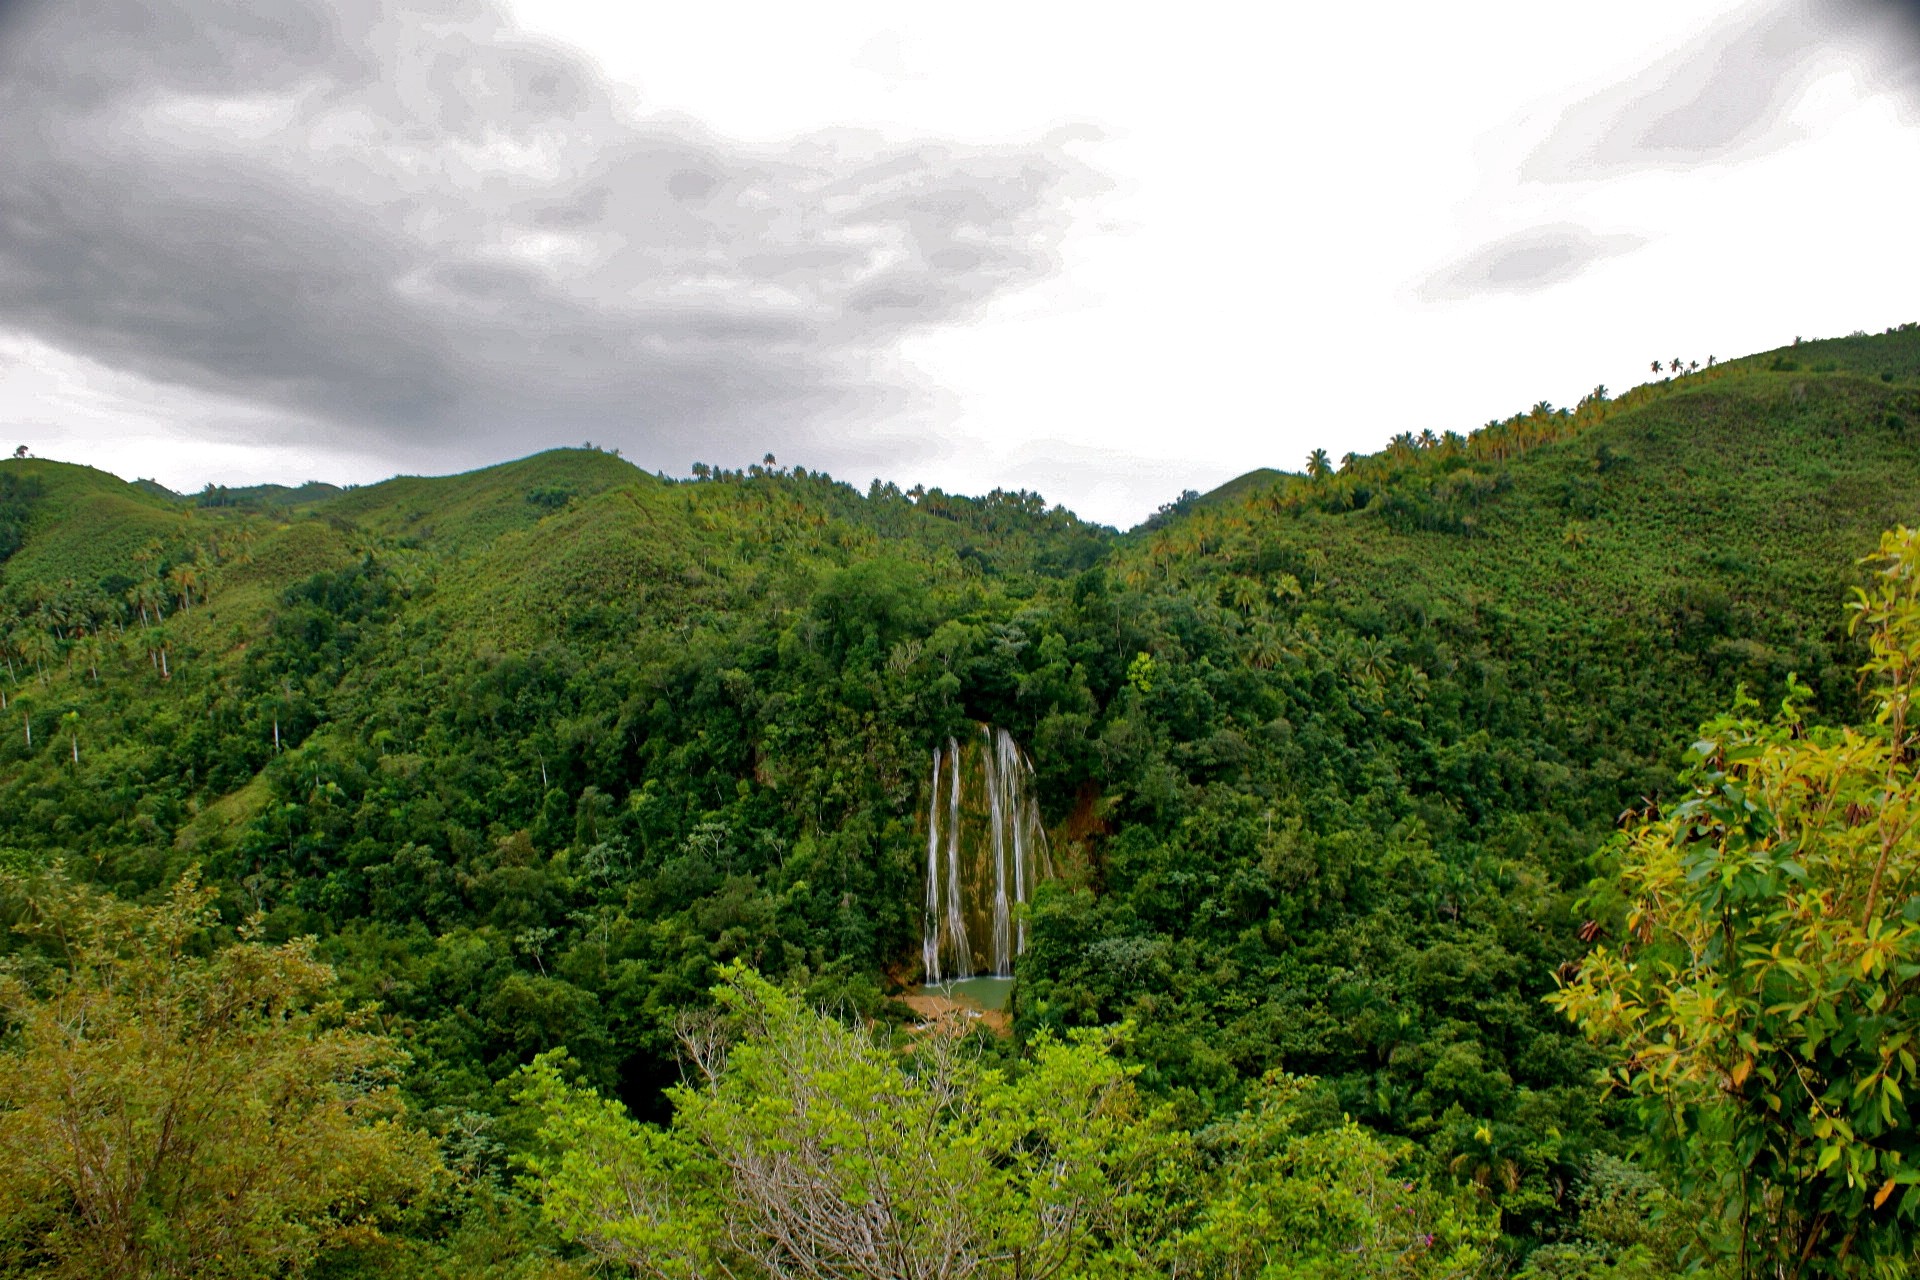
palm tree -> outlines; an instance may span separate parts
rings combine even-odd
[[[1449,1169],[1455,1176],[1471,1182],[1483,1192],[1491,1192],[1496,1183],[1510,1193],[1518,1188],[1520,1177],[1520,1166],[1499,1144],[1489,1126],[1483,1125],[1475,1131],[1473,1143],[1449,1161]]]
[[[129,602],[139,609],[143,627],[153,625],[163,620],[166,595],[158,579],[149,579],[129,589],[128,596]]]
[[[180,600],[183,611],[191,606],[194,594],[200,583],[199,575],[191,562],[184,562],[174,566],[168,576]]]
[[[1658,360],[1651,361],[1651,371],[1658,375],[1662,370],[1663,366],[1662,362]]]
[[[170,639],[163,627],[155,627],[148,636],[146,641],[151,665],[159,674],[163,680],[170,680],[171,676],[169,661]]]
[[[66,640],[65,630],[72,625],[73,611],[70,599],[63,595],[56,595],[45,603],[44,611],[53,630],[56,640]]]
[[[78,660],[88,671],[94,683],[99,684],[98,667],[104,647],[99,637],[90,635],[81,639],[70,651],[70,660]]]
[[[15,636],[15,648],[27,662],[31,663],[45,682],[45,665],[58,656],[54,640],[44,631],[35,628],[27,631],[23,637]]]
[[[1350,451],[1342,455],[1340,467],[1341,473],[1349,473],[1356,469],[1360,461],[1359,456],[1354,452]]]
[[[1347,655],[1354,675],[1361,683],[1371,686],[1377,691],[1392,670],[1391,647],[1384,639],[1372,638],[1362,638],[1352,644]]]
[[[1249,613],[1266,599],[1266,590],[1261,584],[1251,578],[1238,577],[1229,589],[1229,598],[1234,607],[1245,613]]]
[[[1332,472],[1328,452],[1323,448],[1313,449],[1307,458],[1306,469],[1308,476],[1317,480],[1325,477]]]
[[[1268,624],[1260,627],[1251,639],[1248,651],[1248,663],[1257,669],[1268,670],[1293,655],[1285,635],[1275,626]]]
[[[1418,445],[1423,449],[1431,449],[1438,443],[1438,439],[1431,428],[1422,429],[1417,441]]]

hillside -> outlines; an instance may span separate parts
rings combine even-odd
[[[1139,540],[1117,564],[1140,581],[1164,576],[1227,602],[1258,587],[1263,602],[1246,624],[1252,644],[1286,651],[1306,628],[1326,622],[1364,638],[1468,627],[1502,660],[1526,662],[1527,685],[1543,683],[1590,706],[1638,687],[1631,724],[1659,733],[1663,717],[1696,718],[1722,702],[1736,680],[1773,690],[1791,670],[1817,683],[1829,708],[1849,710],[1853,681],[1835,601],[1883,527],[1916,519],[1911,472],[1920,435],[1920,378],[1882,381],[1881,374],[1920,361],[1920,332],[1908,330],[1874,339],[1846,339],[1766,354],[1650,388],[1642,403],[1580,423],[1564,411],[1546,420],[1541,445],[1498,459],[1476,458],[1465,448],[1394,449],[1320,481],[1293,479],[1247,493]],[[1865,377],[1838,368],[1826,351],[1852,349]],[[1655,658],[1640,677],[1617,663],[1626,652]],[[1818,375],[1772,368],[1802,359],[1833,371]],[[1633,754],[1647,760],[1653,741],[1640,740]]]
[[[1796,672],[1830,721],[1856,716],[1858,651],[1840,607],[1885,526],[1920,522],[1920,329],[1767,352],[1559,410],[1543,405],[1470,435],[1414,439],[1319,477],[1257,471],[1126,536],[1086,524],[1028,492],[909,494],[770,465],[673,482],[595,450],[558,450],[466,474],[190,505],[74,464],[0,460],[0,613],[9,731],[0,741],[0,862],[32,867],[58,860],[127,898],[151,899],[191,864],[205,869],[230,920],[259,911],[269,940],[314,933],[355,997],[376,1001],[411,1053],[407,1094],[437,1125],[500,1125],[494,1168],[514,1141],[504,1081],[540,1051],[566,1046],[584,1079],[657,1117],[681,1012],[706,1001],[716,963],[743,960],[825,1004],[896,1022],[919,956],[930,752],[977,722],[1004,727],[1027,751],[1061,877],[1039,890],[1013,1004],[1015,1037],[1126,1021],[1140,1084],[1196,1130],[1237,1111],[1276,1068],[1317,1079],[1310,1107],[1413,1140],[1432,1176],[1483,1185],[1515,1255],[1575,1229],[1573,1186],[1596,1157],[1626,1151],[1626,1113],[1593,1090],[1594,1051],[1541,1003],[1601,915],[1581,894],[1618,814],[1666,794],[1694,726],[1745,687],[1774,702]]]

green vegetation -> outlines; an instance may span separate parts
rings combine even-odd
[[[1619,947],[1598,946],[1556,1001],[1598,1037],[1620,1044],[1617,1080],[1639,1100],[1654,1150],[1689,1203],[1712,1211],[1707,1240],[1735,1252],[1742,1272],[1815,1275],[1904,1274],[1920,1203],[1909,1191],[1920,1175],[1907,1090],[1916,1084],[1915,1035],[1920,1029],[1920,788],[1910,716],[1920,664],[1920,535],[1904,528],[1883,540],[1878,578],[1857,600],[1855,622],[1868,631],[1876,716],[1865,727],[1809,727],[1792,694],[1771,721],[1737,714],[1708,723],[1695,745],[1682,799],[1636,826],[1621,852],[1619,882],[1629,900],[1617,917]]]
[[[1476,1273],[1494,1233],[1489,1212],[1461,1194],[1400,1181],[1406,1155],[1348,1121],[1315,1130],[1302,1122],[1301,1082],[1277,1076],[1256,1089],[1250,1108],[1193,1139],[1177,1131],[1166,1108],[1148,1109],[1112,1049],[1112,1037],[1085,1031],[1064,1044],[1041,1035],[1015,1071],[991,1067],[944,1035],[917,1044],[905,1067],[864,1033],[811,1010],[747,970],[732,968],[717,993],[727,1017],[693,1022],[685,1034],[696,1082],[673,1089],[674,1123],[665,1130],[635,1124],[619,1107],[565,1082],[561,1060],[537,1059],[522,1094],[543,1117],[532,1167],[550,1218],[597,1254],[646,1275],[913,1276],[1462,1276]]]
[[[134,908],[70,884],[58,874],[34,881],[11,876],[0,882],[6,917],[29,945],[0,986],[0,1008],[13,1030],[0,1069],[0,1267],[16,1272],[77,1277],[262,1277],[302,1270],[329,1246],[347,1241],[367,1250],[407,1202],[428,1192],[441,1172],[432,1139],[407,1127],[393,1081],[397,1047],[363,1028],[367,1018],[322,1001],[332,978],[305,941],[271,947],[249,940],[204,952],[212,894],[187,881],[155,909]]]
[[[1467,436],[1402,435],[1380,455],[1255,475],[1119,536],[1020,491],[968,498],[765,465],[672,482],[597,450],[561,450],[455,477],[180,498],[66,463],[0,460],[0,855],[25,884],[57,865],[99,898],[161,911],[195,867],[213,898],[193,955],[283,955],[317,967],[396,1076],[382,1114],[435,1141],[445,1170],[368,1205],[364,1238],[295,1203],[305,1253],[279,1255],[282,1273],[548,1275],[662,1246],[592,1178],[617,1165],[688,1215],[663,1273],[782,1274],[735,1175],[798,1119],[744,1106],[783,1080],[832,1103],[805,1138],[825,1185],[914,1187],[901,1249],[925,1246],[924,1187],[952,1181],[950,1228],[980,1275],[1027,1273],[1042,1255],[1064,1274],[1351,1275],[1355,1258],[1403,1258],[1373,1275],[1671,1276],[1695,1241],[1666,1207],[1712,1193],[1731,1224],[1786,1195],[1809,1138],[1729,1184],[1727,1159],[1651,1120],[1666,1096],[1614,1055],[1624,1027],[1590,1041],[1546,1001],[1600,980],[1639,880],[1595,894],[1594,865],[1632,867],[1614,829],[1708,784],[1679,748],[1738,692],[1793,704],[1806,744],[1856,720],[1864,647],[1837,606],[1886,527],[1920,520],[1920,329],[1735,359],[1561,411],[1542,406]],[[1029,751],[1060,877],[1037,894],[1005,1042],[983,1032],[936,1050],[895,997],[916,977],[930,749],[978,721],[1006,727]],[[899,1102],[870,1116],[879,1164],[859,1168],[840,1139],[857,1082]],[[1098,1088],[1116,1127],[1066,1135],[1045,1091]],[[1834,1169],[1885,1179],[1890,1150],[1849,1113]],[[688,1029],[716,1016],[727,1065],[683,1086]],[[1898,1225],[1886,1239],[1815,1233],[1814,1254],[1891,1257],[1907,1246]],[[8,941],[19,991],[48,998],[38,933]],[[1042,1229],[1074,1186],[1110,1201],[1063,1236]],[[7,1222],[53,1222],[73,1206],[28,1189]],[[24,1011],[8,1013],[0,1051],[37,1061]],[[314,977],[299,1035],[332,1034]],[[1411,1221],[1437,1243],[1388,1248]],[[929,1088],[965,1102],[933,1115]],[[1034,1180],[1051,1152],[1063,1184]]]

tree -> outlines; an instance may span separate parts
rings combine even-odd
[[[1315,479],[1321,479],[1330,474],[1332,470],[1328,453],[1324,448],[1316,448],[1309,454],[1306,465],[1306,470],[1309,477]]]
[[[736,1021],[737,1039],[719,1034],[715,1022],[691,1022],[682,1027],[697,1082],[671,1091],[676,1113],[669,1129],[636,1124],[616,1105],[564,1080],[562,1060],[547,1054],[525,1073],[521,1098],[540,1112],[542,1151],[531,1160],[551,1220],[595,1254],[649,1276],[1023,1277],[1032,1279],[1098,1273],[1102,1260],[1138,1259],[1165,1224],[1154,1208],[1157,1182],[1180,1143],[1163,1113],[1146,1110],[1104,1036],[1088,1033],[1067,1044],[1042,1038],[1019,1075],[989,1068],[959,1040],[934,1035],[910,1071],[860,1029],[844,1026],[736,965],[715,994]]]
[[[146,626],[160,619],[165,599],[164,591],[156,580],[148,579],[127,589],[126,598],[130,605],[139,611],[142,625]]]
[[[98,666],[105,647],[98,636],[88,635],[75,644],[70,651],[70,660],[77,660],[88,672],[95,684],[99,683]]]
[[[26,662],[31,664],[44,683],[46,665],[57,658],[58,651],[54,641],[46,632],[37,628],[32,628],[14,637],[14,647]]]
[[[182,562],[174,566],[168,574],[168,580],[172,585],[183,610],[189,608],[201,587],[201,575],[193,562]]]
[[[1901,528],[1883,537],[1874,583],[1854,601],[1852,627],[1867,634],[1875,714],[1870,724],[1839,728],[1810,727],[1799,709],[1807,691],[1794,682],[1777,716],[1757,720],[1750,698],[1704,728],[1691,752],[1685,797],[1622,836],[1617,889],[1626,899],[1621,947],[1596,949],[1552,1001],[1618,1056],[1610,1081],[1635,1097],[1684,1200],[1703,1207],[1707,1241],[1736,1261],[1742,1274],[1781,1277],[1900,1274],[1920,1212],[1920,1140],[1907,1099],[1920,1069],[1920,745],[1909,713],[1920,682],[1920,534]]]
[[[150,629],[146,642],[150,663],[163,680],[171,680],[170,653],[170,637],[166,627],[156,626]]]
[[[1259,581],[1249,577],[1241,576],[1234,579],[1228,586],[1228,597],[1234,608],[1243,613],[1250,613],[1266,602],[1269,596],[1268,589]]]
[[[1204,1171],[1193,1190],[1200,1204],[1173,1247],[1179,1274],[1250,1280],[1362,1280],[1366,1278],[1475,1277],[1487,1274],[1491,1248],[1498,1234],[1497,1212],[1465,1193],[1442,1193],[1410,1173],[1418,1151],[1410,1142],[1385,1140],[1346,1118],[1339,1125],[1316,1128],[1305,1120],[1303,1101],[1316,1082],[1272,1072],[1253,1089],[1249,1107],[1199,1135]]]
[[[0,906],[28,946],[0,976],[0,1011],[14,1032],[0,1054],[0,1273],[23,1267],[54,1277],[243,1277],[300,1274],[333,1243],[376,1239],[384,1222],[439,1180],[440,1166],[431,1138],[406,1128],[393,1080],[402,1056],[396,1046],[329,998],[333,972],[314,959],[311,940],[269,947],[254,937],[213,949],[214,893],[189,876],[157,907],[135,907],[74,884],[58,874],[0,877]]]

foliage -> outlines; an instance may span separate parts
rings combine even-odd
[[[1473,1197],[1436,1189],[1420,1175],[1416,1148],[1411,1143],[1386,1141],[1343,1116],[1338,1123],[1315,1129],[1302,1102],[1313,1082],[1274,1073],[1261,1083],[1245,1111],[1198,1134],[1203,1163],[1195,1188],[1198,1202],[1193,1223],[1171,1250],[1182,1274],[1274,1280],[1344,1280],[1349,1277],[1469,1277],[1489,1274],[1498,1218]]]
[[[42,495],[43,487],[35,476],[9,473],[0,474],[0,563],[4,561],[16,551],[25,539],[28,517],[34,502]]]
[[[1915,1034],[1920,1031],[1920,787],[1910,713],[1920,666],[1920,535],[1903,528],[1885,535],[1872,585],[1859,591],[1852,624],[1868,637],[1875,714],[1871,724],[1830,728],[1805,723],[1797,687],[1772,720],[1755,719],[1750,700],[1703,728],[1683,797],[1630,830],[1619,853],[1619,890],[1627,901],[1621,945],[1597,948],[1554,1002],[1617,1053],[1611,1079],[1638,1098],[1658,1150],[1676,1169],[1683,1195],[1706,1208],[1709,1242],[1738,1259],[1743,1274],[1798,1275],[1904,1274],[1920,1202],[1910,1189],[1920,1178],[1908,1092],[1916,1086]]]
[[[673,1090],[674,1117],[666,1129],[634,1123],[619,1107],[566,1080],[564,1057],[545,1055],[523,1073],[520,1098],[540,1111],[540,1150],[528,1159],[550,1218],[600,1256],[650,1276],[1030,1277],[1183,1275],[1301,1280],[1324,1277],[1461,1277],[1485,1274],[1496,1225],[1483,1206],[1408,1177],[1409,1146],[1382,1142],[1352,1122],[1305,1131],[1297,1100],[1310,1081],[1270,1079],[1251,1110],[1190,1140],[1172,1127],[1170,1113],[1143,1105],[1108,1036],[1081,1032],[1065,1043],[1043,1036],[1017,1068],[995,1067],[968,1044],[938,1032],[898,1055],[737,966],[717,993],[729,1025],[697,1019],[685,1029],[695,1082]]]
[[[0,568],[0,845],[10,866],[66,865],[127,901],[150,900],[199,863],[229,925],[258,914],[263,943],[313,935],[349,1003],[373,1003],[408,1051],[399,1084],[415,1117],[448,1143],[499,1147],[373,1271],[449,1266],[494,1231],[524,1239],[526,1266],[560,1265],[497,1170],[526,1143],[503,1084],[537,1055],[565,1047],[583,1080],[642,1119],[669,1120],[681,1019],[708,1006],[715,967],[744,961],[815,1003],[889,1025],[916,973],[929,747],[986,720],[1026,746],[1061,877],[1032,904],[1008,1051],[1126,1022],[1134,1089],[1194,1135],[1258,1108],[1270,1071],[1318,1078],[1316,1115],[1350,1115],[1411,1180],[1498,1211],[1502,1257],[1595,1248],[1614,1266],[1632,1250],[1581,1232],[1584,1172],[1634,1141],[1632,1108],[1589,1088],[1601,1055],[1540,1001],[1589,949],[1579,887],[1621,810],[1659,803],[1674,787],[1674,731],[1725,705],[1740,681],[1771,701],[1798,671],[1808,725],[1852,698],[1855,658],[1829,603],[1882,527],[1917,518],[1920,331],[1794,351],[1805,371],[1736,360],[1462,436],[1403,432],[1381,454],[1306,478],[1259,472],[1118,536],[1017,489],[973,498],[766,464],[673,482],[596,450],[558,450],[464,475],[205,495],[204,504],[43,459],[0,460],[0,474],[38,493],[19,512],[20,547]]]
[[[213,893],[188,877],[155,908],[131,907],[54,876],[7,874],[0,881],[6,914],[31,945],[0,979],[0,1006],[9,1032],[0,1046],[0,1266],[8,1274],[102,1277],[300,1275],[333,1246],[366,1244],[441,1176],[432,1141],[407,1127],[393,1082],[399,1049],[328,997],[333,977],[305,941],[269,947],[255,939],[209,948]]]
[[[1694,1218],[1687,1206],[1673,1198],[1667,1187],[1646,1169],[1617,1157],[1595,1154],[1580,1173],[1575,1190],[1577,1215],[1562,1239],[1534,1250],[1515,1274],[1515,1280],[1673,1280],[1687,1270],[1681,1259],[1694,1235]]]
[[[667,1131],[636,1124],[592,1093],[564,1083],[561,1060],[543,1056],[527,1073],[520,1097],[541,1108],[544,1152],[529,1159],[550,1215],[597,1253],[651,1276],[715,1275],[931,1277],[1152,1274],[1144,1252],[1159,1226],[1152,1197],[1179,1147],[1164,1114],[1146,1109],[1102,1038],[1083,1034],[1069,1044],[1042,1041],[1022,1071],[1005,1074],[942,1035],[926,1043],[908,1071],[859,1032],[804,1006],[750,971],[736,966],[717,993],[739,1037],[722,1041],[709,1025],[690,1030],[697,1082],[672,1090],[675,1114]]]

